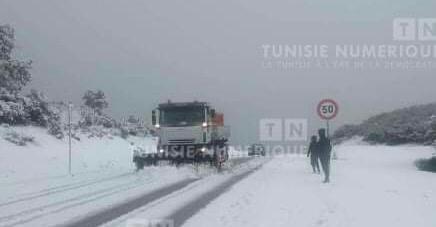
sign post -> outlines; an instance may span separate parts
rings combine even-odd
[[[70,102],[69,101],[68,108],[68,143],[69,147],[68,164],[68,170],[70,176],[72,172],[71,169],[71,125],[71,119],[73,104]]]
[[[337,102],[332,99],[324,99],[320,101],[317,106],[317,113],[320,118],[326,121],[326,129],[327,137],[329,137],[329,130],[330,126],[329,121],[333,119],[337,116],[339,108]]]

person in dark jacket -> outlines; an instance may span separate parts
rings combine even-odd
[[[307,156],[307,157],[311,156],[310,157],[311,162],[310,162],[313,169],[313,173],[320,173],[319,161],[318,160],[319,158],[317,144],[317,138],[315,135],[311,137],[311,141],[308,149]]]
[[[319,129],[318,133],[319,135],[319,139],[317,143],[317,146],[321,163],[321,164],[325,177],[324,183],[328,183],[330,180],[330,160],[332,147],[330,141],[330,139],[326,137],[326,133],[325,129]]]

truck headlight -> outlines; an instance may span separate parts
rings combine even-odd
[[[160,126],[161,125],[157,124],[156,123],[155,128],[159,129],[157,128],[160,128]]]
[[[202,127],[207,127],[208,126],[207,122],[203,122],[202,125]]]
[[[164,152],[164,149],[159,149],[159,152],[162,153]]]
[[[205,152],[206,150],[205,146],[204,148],[203,146],[201,149],[201,152]]]

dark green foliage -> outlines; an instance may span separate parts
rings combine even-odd
[[[415,164],[419,170],[427,171],[436,172],[436,157],[433,157],[429,159],[421,159],[416,161]]]

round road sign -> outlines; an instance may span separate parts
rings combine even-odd
[[[337,103],[332,99],[324,99],[320,101],[317,107],[317,112],[320,118],[326,120],[330,120],[336,117],[338,113],[339,108]]]

